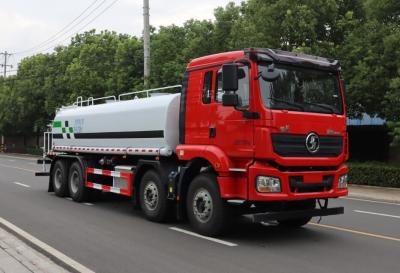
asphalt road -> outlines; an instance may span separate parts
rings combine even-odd
[[[109,194],[99,200],[84,204],[76,203],[47,192],[47,177],[36,178],[33,173],[41,168],[32,159],[14,158],[0,155],[0,217],[4,218],[70,257],[97,272],[158,272],[162,273],[197,272],[285,272],[310,273],[333,272],[370,273],[383,272],[400,272],[400,205],[345,199],[336,200],[330,204],[345,206],[345,214],[323,218],[319,225],[314,223],[297,230],[284,229],[273,226],[256,225],[243,222],[234,227],[229,234],[221,238],[222,242],[218,242],[196,237],[182,232],[190,229],[186,223],[175,222],[163,224],[151,223],[144,219],[140,212],[132,209],[129,200]]]

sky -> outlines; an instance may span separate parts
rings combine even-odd
[[[76,33],[91,29],[101,30],[106,29],[137,36],[141,36],[143,25],[143,0],[137,0],[10,0],[0,0],[0,52],[7,51],[14,54],[9,58],[8,64],[12,64],[14,68],[7,68],[11,70],[15,70],[18,62],[24,57],[43,52],[51,52],[54,46],[69,43],[70,37]],[[150,25],[157,27],[164,25],[182,25],[188,18],[213,20],[214,9],[219,6],[224,6],[230,2],[238,4],[244,0],[150,0]],[[68,27],[63,30],[66,26],[90,6],[88,10]],[[0,63],[4,63],[3,56],[0,56]],[[57,36],[53,36],[62,30]],[[12,71],[8,74],[16,73]],[[100,13],[98,17],[94,19]]]

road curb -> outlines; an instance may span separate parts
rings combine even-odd
[[[389,202],[393,203],[400,204],[400,188],[379,187],[366,185],[356,185],[350,184],[349,187],[349,197],[369,199],[369,200]]]
[[[27,244],[34,249],[47,257],[51,260],[58,265],[71,272],[76,273],[95,273],[93,271],[74,260],[50,246],[16,226],[15,225],[0,217],[0,227],[2,228]]]
[[[381,198],[375,198],[370,196],[355,194],[351,194],[353,195],[348,195],[349,198],[348,199],[352,198],[355,199],[371,201],[377,202],[381,202],[389,204],[400,205],[400,201],[391,199]]]

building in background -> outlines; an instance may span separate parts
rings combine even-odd
[[[390,158],[390,144],[392,140],[385,120],[378,117],[372,117],[364,113],[361,118],[347,119],[347,126],[349,137],[350,160],[359,161],[388,161]]]

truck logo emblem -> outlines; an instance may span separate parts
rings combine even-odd
[[[331,129],[327,129],[327,134],[332,135],[338,135],[341,134],[337,131]]]
[[[309,133],[306,138],[305,145],[308,151],[309,152],[313,154],[314,153],[318,152],[320,145],[320,143],[318,135],[314,133]]]
[[[281,132],[288,132],[290,128],[289,125],[284,125],[286,126],[281,126],[280,129]]]

